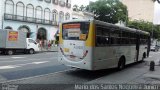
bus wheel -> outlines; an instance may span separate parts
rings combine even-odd
[[[118,65],[118,69],[119,71],[124,69],[125,67],[125,58],[123,57],[122,56],[119,60]]]

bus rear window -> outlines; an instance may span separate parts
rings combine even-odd
[[[67,23],[63,24],[62,36],[64,40],[86,40],[88,35],[89,27],[89,22],[80,22],[74,23],[76,22],[72,23]]]

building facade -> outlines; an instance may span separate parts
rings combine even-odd
[[[146,21],[153,22],[154,10],[154,4],[153,0],[121,0],[123,4],[125,4],[126,5],[128,9],[129,19],[132,20],[142,20]]]
[[[73,11],[72,14],[72,19],[90,19],[90,20],[94,19],[94,14],[89,12],[85,12],[84,10],[84,12],[80,11]]]
[[[71,0],[1,0],[0,7],[0,28],[3,29],[21,30],[25,32],[27,32],[27,36],[36,40],[53,40],[55,39],[54,36],[58,29],[58,26],[59,22],[63,22],[62,21],[71,19],[72,16],[71,15],[72,11],[71,6]]]

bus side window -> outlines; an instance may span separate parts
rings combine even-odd
[[[121,40],[120,36],[121,38],[121,31],[116,29],[116,27],[114,30],[114,27],[111,31],[110,35],[111,43],[111,44],[116,45],[120,44]]]
[[[122,31],[122,44],[131,44],[130,33],[125,31]]]
[[[109,30],[106,28],[102,26],[97,26],[96,29],[96,46],[99,47],[103,47],[109,44]]]
[[[96,46],[101,46],[102,42],[101,35],[102,35],[102,31],[101,27],[98,27],[97,25],[96,30]]]

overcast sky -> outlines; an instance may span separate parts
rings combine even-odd
[[[79,6],[84,5],[85,6],[89,4],[89,1],[97,1],[95,0],[72,0],[72,6],[76,4]]]

